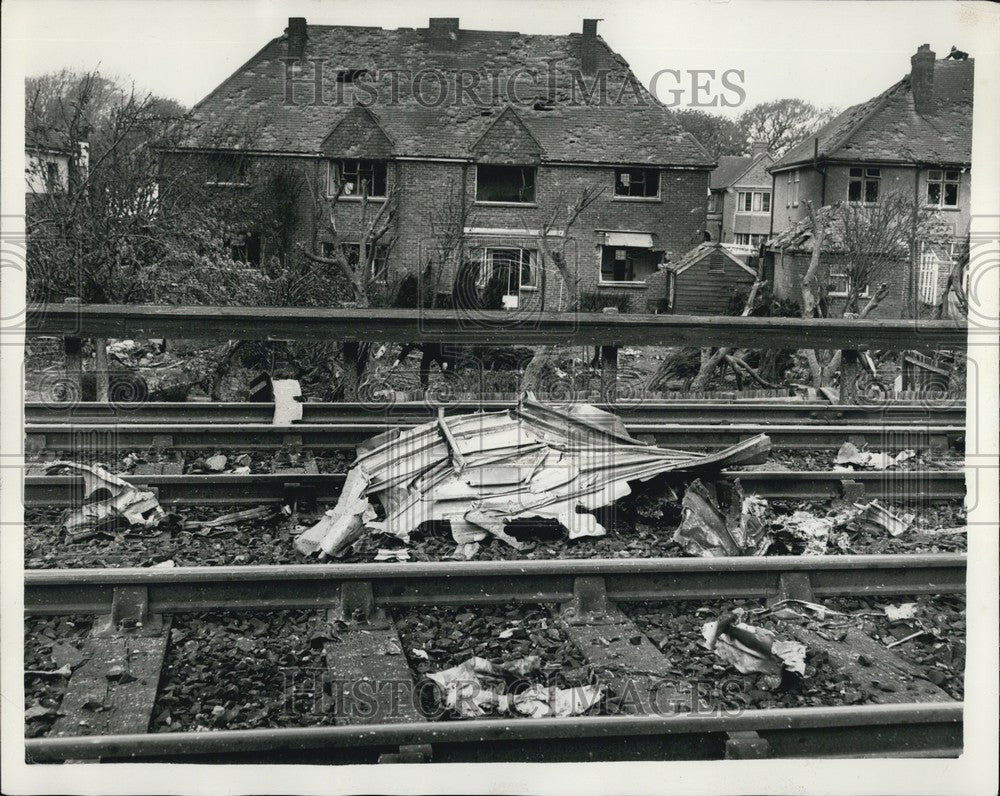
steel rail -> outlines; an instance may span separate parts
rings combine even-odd
[[[376,342],[409,342],[425,340],[511,344],[721,346],[751,344],[761,348],[798,349],[805,347],[847,349],[874,348],[896,350],[945,348],[964,351],[970,330],[952,321],[821,318],[811,319],[791,318],[583,313],[426,310],[130,305],[50,304],[33,303],[26,308],[25,334],[107,338],[166,337],[197,339],[248,339],[353,340]]]
[[[356,423],[275,425],[258,423],[158,424],[132,423],[94,425],[86,422],[27,424],[25,430],[30,446],[52,449],[74,449],[92,444],[117,447],[150,447],[166,437],[170,440],[161,446],[174,449],[222,447],[240,449],[276,449],[286,446],[293,437],[294,444],[314,449],[350,448],[400,424],[379,422],[372,418],[370,422]],[[948,447],[949,440],[965,438],[964,425],[944,425],[911,421],[900,424],[824,424],[786,425],[763,423],[700,424],[688,423],[630,423],[626,425],[631,435],[668,447],[683,449],[700,449],[728,446],[761,433],[767,433],[775,448],[837,450],[847,439],[856,438],[886,452],[909,448]]]
[[[32,738],[25,741],[27,759],[32,762],[78,759],[187,758],[210,755],[277,755],[287,763],[289,753],[300,751],[367,749],[374,753],[403,746],[431,745],[435,762],[463,759],[506,759],[537,760],[551,754],[572,759],[668,759],[679,752],[687,758],[692,750],[685,737],[699,741],[693,748],[698,759],[720,757],[728,733],[756,732],[770,744],[775,757],[872,756],[886,754],[958,756],[962,748],[963,703],[908,703],[842,707],[810,707],[743,711],[737,715],[698,714],[589,717],[401,723],[369,725],[278,728],[121,735]],[[659,751],[656,757],[637,757],[640,752]],[[531,744],[531,754],[525,758],[523,744]],[[656,743],[658,737],[671,738],[669,743]]]
[[[562,603],[600,579],[607,599],[618,602],[702,599],[762,599],[778,595],[783,577],[793,574],[808,582],[816,599],[838,596],[880,596],[959,593],[965,591],[966,559],[965,554],[915,554],[907,555],[793,556],[786,557],[607,559],[380,564],[375,563],[157,568],[26,570],[24,577],[24,602],[26,615],[106,614],[118,599],[138,599],[143,611],[153,614],[222,610],[321,609],[343,604],[358,587],[344,585],[362,583],[378,607],[403,607],[519,603]]]
[[[744,491],[772,500],[810,499],[823,500],[845,497],[890,499],[900,503],[922,503],[930,501],[961,500],[966,494],[966,475],[962,470],[925,471],[921,470],[868,472],[735,470],[721,472],[719,477],[729,480],[739,478]],[[307,490],[309,498],[322,502],[332,502],[338,498],[345,478],[344,474],[303,474],[291,472],[245,475],[223,474],[193,475],[125,475],[127,482],[156,490],[160,505],[221,505],[273,503],[286,502]],[[83,480],[75,476],[28,475],[24,480],[24,506],[33,508],[70,506],[79,501],[82,494]]]
[[[965,402],[892,403],[864,405],[834,405],[816,402],[721,402],[638,400],[609,404],[598,404],[599,408],[618,414],[626,424],[668,422],[725,423],[799,424],[840,422],[905,423],[915,421],[959,426],[965,422]],[[87,402],[70,405],[30,402],[25,405],[25,420],[29,425],[53,423],[101,424],[203,424],[270,423],[274,412],[273,403],[237,403],[148,402],[133,404],[115,404]],[[377,422],[415,424],[435,419],[438,407],[428,402],[408,401],[371,405],[355,403],[303,403],[303,424],[327,424]],[[448,414],[466,414],[478,411],[497,411],[513,408],[516,404],[506,401],[481,401],[444,405]]]

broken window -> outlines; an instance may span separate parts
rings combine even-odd
[[[849,172],[848,201],[869,204],[878,203],[881,177],[880,168],[872,168],[852,167]]]
[[[377,282],[385,282],[388,274],[388,261],[389,247],[385,245],[376,245],[373,257],[369,253],[370,265],[370,278]],[[350,267],[356,269],[360,260],[361,243],[340,243],[342,253],[346,258]],[[335,244],[328,242],[323,242],[323,253],[325,257],[332,258],[335,252],[334,248]]]
[[[338,83],[352,83],[368,74],[369,70],[362,68],[356,68],[354,69],[347,69],[338,71],[336,79]]]
[[[245,186],[249,185],[248,171],[246,158],[241,155],[224,154],[212,157],[207,184],[221,186]]]
[[[644,282],[647,276],[655,271],[657,258],[653,251],[645,248],[629,247],[602,246],[601,259],[601,282]]]
[[[738,192],[737,212],[770,212],[770,207],[771,195],[769,191],[743,192]]]
[[[476,201],[484,202],[535,203],[535,194],[536,168],[527,166],[504,166],[479,164],[476,169]]]
[[[505,247],[488,247],[483,250],[483,266],[480,271],[479,285],[484,289],[494,278],[500,278],[504,287],[504,296],[517,296],[522,289],[537,289],[537,251],[532,249]]]
[[[711,213],[717,212],[717,196],[714,192],[709,194],[708,201],[708,212]]]
[[[238,233],[224,239],[224,245],[229,251],[232,260],[254,266],[259,266],[261,262],[261,241],[259,233]]]
[[[958,197],[960,177],[960,170],[930,170],[928,174],[927,191],[927,206],[956,208],[958,205]]]
[[[58,192],[62,190],[63,186],[58,162],[53,161],[48,161],[46,164],[46,173],[45,177],[46,189],[49,192]]]
[[[655,169],[615,169],[615,197],[643,198],[657,198],[659,194],[659,171]]]
[[[329,195],[334,196],[342,185],[340,196],[345,197],[360,197],[365,188],[369,198],[377,199],[386,197],[387,183],[387,165],[386,161],[366,160],[343,160],[328,162],[328,175]]]

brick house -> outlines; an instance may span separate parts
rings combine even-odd
[[[775,161],[763,144],[754,144],[754,153],[750,156],[720,156],[717,168],[711,173],[708,205],[707,228],[712,240],[740,248],[735,250],[747,253],[758,250],[760,245],[769,238],[772,185],[772,178],[767,169]]]
[[[506,268],[506,307],[565,308],[566,292],[555,268],[543,268],[539,256],[539,230],[587,188],[603,191],[566,235],[568,260],[589,305],[624,304],[633,312],[663,307],[667,297],[665,264],[704,238],[705,199],[713,159],[636,80],[627,63],[596,34],[597,20],[584,20],[582,34],[540,35],[461,29],[457,18],[431,19],[428,28],[385,30],[380,28],[308,25],[303,18],[291,18],[285,34],[272,40],[192,110],[192,133],[182,146],[163,153],[163,168],[196,158],[205,164],[206,181],[223,190],[238,190],[252,181],[253,165],[268,162],[294,163],[322,193],[324,203],[343,185],[335,210],[339,241],[348,247],[361,230],[359,191],[364,183],[374,205],[396,191],[395,243],[379,255],[380,274],[422,273],[440,254],[441,229],[460,223],[463,251],[458,259],[478,263],[480,284],[498,267]],[[306,196],[294,238],[316,249],[330,244],[325,227],[314,219],[328,217],[329,207],[312,213]],[[265,256],[270,247],[265,230],[243,229],[250,261]],[[454,279],[458,265],[454,259],[439,264],[447,282]]]
[[[926,43],[911,58],[911,72],[878,96],[844,111],[811,136],[790,150],[769,168],[773,180],[772,237],[767,246],[776,295],[800,301],[801,283],[811,252],[807,201],[818,207],[844,202],[874,204],[891,192],[901,192],[928,208],[938,211],[953,238],[948,244],[921,247],[915,266],[902,261],[889,277],[890,293],[875,313],[883,317],[901,317],[912,281],[918,307],[936,303],[957,247],[968,234],[971,214],[971,156],[974,60],[959,52],[940,60]],[[846,274],[837,268],[837,256],[830,258],[831,304],[846,294]]]

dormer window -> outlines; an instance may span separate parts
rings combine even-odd
[[[479,164],[476,168],[476,201],[492,203],[516,203],[533,204],[535,200],[535,188],[536,168],[529,166],[512,166]]]
[[[340,188],[340,198],[361,198],[363,189],[367,188],[368,197],[374,199],[385,199],[387,189],[387,165],[386,161],[362,160],[342,160],[328,162],[328,195],[335,196]]]

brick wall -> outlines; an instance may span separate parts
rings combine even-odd
[[[482,230],[504,230],[498,234],[475,233],[467,237],[467,249],[489,245],[538,248],[537,233],[557,209],[564,218],[566,205],[573,203],[585,188],[605,189],[598,199],[580,215],[570,232],[566,248],[569,267],[578,276],[580,292],[611,296],[610,304],[622,294],[631,296],[629,311],[644,312],[667,297],[666,271],[659,271],[646,279],[646,285],[600,284],[600,244],[603,231],[628,231],[652,234],[654,248],[675,259],[704,239],[708,170],[667,169],[660,172],[660,197],[656,201],[614,198],[614,167],[540,165],[536,176],[536,203],[522,206],[483,204],[475,202],[476,165],[449,161],[398,160],[389,162],[387,180],[389,186],[399,185],[400,195],[394,245],[389,258],[390,272],[421,274],[430,260],[439,261],[438,232],[443,227],[461,223],[464,202],[466,217],[464,226]],[[540,276],[538,291],[526,291],[521,304],[555,310],[566,307],[566,290],[552,266]],[[335,209],[340,240],[354,242],[361,231],[361,202],[342,198]],[[313,180],[326,184],[326,160],[304,158],[260,158],[257,163],[276,163],[299,168]],[[296,238],[307,246],[313,237],[314,210],[308,196],[302,196]],[[170,153],[165,155],[161,167],[167,172],[201,163],[207,174],[208,159],[199,155]],[[451,262],[440,287],[450,294],[456,263]],[[324,223],[320,225],[319,241],[329,238]],[[331,206],[326,198],[321,218],[325,219]],[[377,202],[372,202],[369,213],[377,211]],[[218,188],[222,191],[242,191],[238,188]]]

